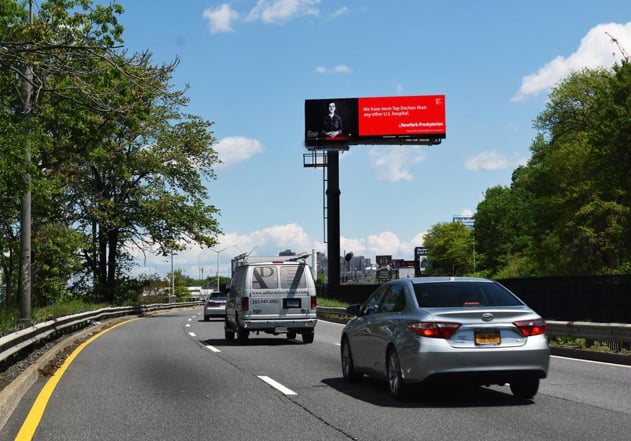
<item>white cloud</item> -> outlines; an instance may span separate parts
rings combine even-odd
[[[610,67],[622,59],[622,51],[611,38],[615,38],[622,49],[631,48],[631,22],[624,24],[611,23],[607,24],[601,24],[593,28],[582,38],[578,49],[568,57],[558,56],[540,68],[538,72],[524,77],[519,91],[512,97],[512,101],[521,101],[554,87],[558,82],[568,76],[571,72],[586,68]]]
[[[413,176],[410,170],[410,166],[424,161],[426,157],[413,147],[390,147],[387,149],[380,149],[376,148],[369,150],[369,158],[371,163],[371,167],[374,171],[378,180],[390,182],[397,182],[402,180],[411,181]]]
[[[227,137],[220,140],[214,147],[218,154],[223,166],[227,167],[237,163],[245,161],[251,158],[251,157],[264,151],[263,145],[256,139],[237,136]]]
[[[194,278],[214,276],[218,271],[221,276],[231,276],[231,258],[242,253],[250,253],[254,256],[275,256],[288,248],[296,253],[317,251],[327,254],[327,244],[310,239],[303,228],[295,223],[268,227],[243,235],[236,233],[228,233],[219,236],[217,245],[210,249],[192,245],[185,250],[175,253],[173,257],[173,269],[182,271],[184,275]],[[396,259],[412,260],[415,247],[422,246],[426,232],[418,233],[408,241],[403,241],[391,230],[371,235],[366,238],[340,238],[340,253],[353,252],[355,256],[364,256],[374,261],[376,255],[391,255]],[[130,252],[140,266],[133,271],[134,275],[143,274],[157,274],[162,278],[171,271],[171,258],[150,253],[144,255],[135,248],[129,248]]]
[[[319,9],[315,6],[319,4],[320,0],[259,0],[254,7],[249,13],[246,18],[247,21],[261,21],[267,24],[281,24],[291,20],[297,17],[308,16],[315,16],[319,15]]]
[[[318,66],[313,70],[317,73],[322,74],[352,73],[352,69],[349,66],[344,64],[340,64],[333,67],[328,68],[323,66]]]
[[[503,155],[496,152],[486,151],[469,158],[465,162],[465,168],[469,170],[490,170],[505,169],[511,167],[511,161]]]
[[[239,13],[231,9],[230,5],[225,3],[213,9],[207,8],[203,13],[204,18],[208,19],[211,33],[231,32],[233,30],[231,25],[233,20],[237,20],[239,17]]]
[[[330,15],[333,17],[339,17],[346,14],[350,11],[348,7],[341,7],[335,11]]]

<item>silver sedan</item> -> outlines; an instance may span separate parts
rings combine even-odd
[[[343,376],[349,382],[357,381],[365,374],[387,380],[391,396],[401,398],[406,392],[405,384],[431,382],[435,380],[461,381],[480,385],[509,384],[512,392],[517,398],[530,399],[537,393],[540,379],[547,376],[550,353],[545,332],[545,321],[511,292],[500,284],[489,279],[450,277],[424,277],[420,278],[392,280],[378,288],[362,305],[352,305],[346,310],[354,316],[344,328],[341,339],[341,360]]]

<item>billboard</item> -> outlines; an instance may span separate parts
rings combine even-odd
[[[424,247],[415,247],[414,252],[415,258],[414,262],[415,270],[415,276],[419,277],[424,275],[428,266],[429,266],[429,262],[428,249]]]
[[[322,99],[305,100],[305,147],[325,147],[329,145],[374,144],[436,144],[446,137],[445,106],[445,95],[428,95],[421,96],[372,97],[364,98]]]
[[[471,216],[459,215],[455,215],[451,218],[453,222],[460,222],[464,224],[468,229],[472,229],[474,228],[474,224],[475,222],[473,217]]]

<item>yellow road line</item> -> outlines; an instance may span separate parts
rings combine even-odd
[[[102,331],[88,339],[76,348],[67,358],[62,365],[52,376],[44,386],[37,397],[14,441],[31,441],[40,422],[50,399],[55,389],[61,378],[72,362],[85,347],[98,338],[108,332],[122,325],[138,319],[138,318],[127,320],[114,325]]]

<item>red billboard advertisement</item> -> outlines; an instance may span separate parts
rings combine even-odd
[[[446,131],[445,116],[445,95],[433,95],[429,96],[412,96],[390,97],[358,98],[358,128],[359,136],[385,136],[408,135],[445,135]]]
[[[420,96],[373,97],[365,98],[341,98],[305,100],[305,146],[310,147],[324,147],[328,145],[379,144],[436,144],[446,136],[445,110],[445,95],[440,95]]]

